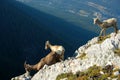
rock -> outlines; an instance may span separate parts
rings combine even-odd
[[[119,66],[120,69],[120,57],[117,55],[115,55],[114,50],[116,49],[120,49],[120,30],[116,36],[115,33],[111,33],[110,35],[111,37],[106,39],[101,43],[97,43],[99,38],[97,37],[94,38],[90,40],[84,45],[78,48],[75,52],[76,55],[74,59],[73,57],[61,62],[59,62],[50,66],[44,66],[44,68],[40,69],[32,78],[31,80],[56,80],[56,78],[59,74],[63,73],[67,73],[71,72],[75,74],[75,73],[79,71],[83,71],[94,65],[105,67],[107,65],[114,65],[112,64]],[[79,56],[83,53],[87,54],[86,55],[86,58],[82,59],[79,58]],[[114,75],[118,75],[118,72],[114,72]],[[99,73],[103,74],[105,73],[101,72]]]
[[[11,80],[31,80],[31,77],[29,72],[27,70],[26,73],[23,74],[15,77],[11,78]]]
[[[100,74],[104,74],[104,72],[102,71],[100,71]]]
[[[119,71],[115,71],[114,73],[113,71],[113,75],[118,76],[120,74]]]

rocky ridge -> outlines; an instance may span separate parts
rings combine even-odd
[[[111,37],[106,39],[102,42],[100,43],[97,43],[99,38],[97,37],[93,38],[92,40],[88,41],[88,43],[82,46],[77,50],[76,49],[75,54],[77,54],[76,58],[71,58],[66,60],[62,62],[60,62],[50,66],[47,66],[47,65],[37,73],[35,74],[31,80],[56,80],[57,75],[61,74],[62,73],[66,73],[70,72],[75,73],[78,71],[83,71],[89,68],[89,67],[94,65],[103,66],[110,64],[111,65],[115,65],[116,67],[120,67],[120,57],[116,54],[113,52],[117,49],[120,49],[120,30],[116,36],[115,33],[111,33],[110,36]],[[84,58],[78,58],[84,53],[86,54]]]
[[[111,33],[108,38],[99,43],[98,44],[99,39],[100,38],[96,37],[92,39],[87,43],[84,45],[80,47],[75,51],[76,57],[66,59],[65,61],[57,63],[53,65],[49,66],[46,65],[33,76],[31,80],[56,80],[56,78],[59,74],[72,72],[72,73],[76,74],[75,73],[79,71],[83,71],[94,65],[101,66],[103,67],[107,65],[114,65],[115,67],[120,69],[120,55],[119,57],[116,53],[115,55],[115,50],[120,49],[120,30],[116,36],[115,33]],[[84,57],[83,55],[84,53]]]

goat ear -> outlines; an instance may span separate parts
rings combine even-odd
[[[47,43],[50,43],[49,39],[48,41],[47,39]]]
[[[49,42],[49,40],[45,41],[48,42]]]
[[[95,19],[97,18],[93,18],[93,20]]]
[[[99,19],[101,17],[97,16],[95,17]]]

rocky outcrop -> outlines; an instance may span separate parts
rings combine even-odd
[[[107,64],[107,63],[111,63],[115,65],[119,65],[120,67],[120,61],[119,63],[120,57],[115,54],[114,52],[116,49],[120,49],[120,34],[119,32],[116,36],[115,33],[111,33],[110,36],[111,37],[106,39],[101,43],[97,43],[98,41],[98,37],[94,38],[90,41],[87,41],[89,42],[85,45],[81,47],[77,50],[76,49],[76,53],[79,54],[75,57],[77,57],[81,55],[81,53],[86,53],[91,62],[95,62],[93,63],[96,64],[103,66]],[[94,59],[93,61],[90,59]]]
[[[120,49],[120,30],[116,36],[115,33],[111,33],[107,39],[103,40],[99,43],[99,38],[97,37],[94,38],[84,45],[80,47],[75,51],[76,57],[72,58],[69,58],[64,61],[57,63],[53,65],[49,66],[46,65],[33,76],[31,80],[56,80],[56,78],[59,74],[72,72],[72,73],[76,74],[75,73],[79,71],[83,71],[94,65],[105,67],[107,65],[114,65],[114,68],[119,68],[120,70],[120,55],[119,57],[116,53],[115,55],[115,50]],[[117,74],[118,76],[119,72],[114,73],[115,75]]]
[[[15,77],[11,78],[11,80],[31,80],[31,77],[29,72],[27,70],[26,73],[23,74]]]
[[[120,30],[116,36],[115,33],[111,33],[109,38],[106,39],[100,43],[98,43],[99,38],[97,37],[94,38],[84,45],[79,48],[79,49],[75,51],[76,57],[76,58],[71,59],[71,58],[64,61],[65,62],[60,62],[55,64],[51,66],[46,66],[33,76],[32,80],[56,80],[57,75],[61,74],[62,73],[70,73],[68,72],[76,73],[78,71],[83,71],[90,67],[91,66],[96,65],[100,66],[104,66],[108,65],[108,64],[117,66],[118,68],[120,65],[120,58],[116,53],[115,55],[114,50],[119,49],[120,49]],[[82,53],[87,54],[82,59],[78,57],[84,54]]]

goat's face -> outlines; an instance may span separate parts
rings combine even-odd
[[[46,51],[49,47],[49,41],[46,41],[45,46]]]
[[[100,19],[96,18],[93,18],[93,24],[97,24],[97,21]]]

